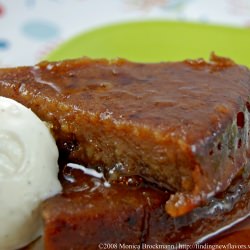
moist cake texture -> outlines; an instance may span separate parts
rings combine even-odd
[[[241,220],[249,214],[250,204],[250,182],[249,173],[245,172],[244,176],[235,179],[228,189],[217,197],[211,198],[206,206],[197,208],[183,216],[175,218],[168,216],[164,209],[164,205],[170,194],[154,187],[148,183],[142,182],[137,178],[128,178],[130,184],[118,183],[112,183],[110,188],[105,187],[102,180],[85,175],[81,171],[64,167],[59,176],[64,189],[63,194],[58,195],[45,201],[42,206],[45,229],[44,232],[44,242],[46,250],[81,249],[98,249],[99,244],[103,244],[107,246],[119,249],[126,248],[122,245],[137,245],[137,249],[144,249],[143,244],[151,245],[152,249],[161,249],[156,247],[152,248],[155,244],[162,245],[170,244],[178,249],[179,244],[191,244],[202,241],[210,235],[236,221]],[[75,180],[73,183],[68,181],[69,178]]]
[[[172,195],[166,204],[166,210],[172,217],[183,215],[204,202],[210,197],[226,189],[235,177],[242,172],[248,158],[250,71],[245,67],[237,65],[230,60],[212,55],[211,61],[197,60],[188,60],[183,62],[146,64],[129,62],[121,59],[115,61],[93,60],[85,58],[60,62],[43,62],[33,67],[25,67],[0,69],[0,95],[15,99],[33,110],[40,118],[48,123],[56,139],[61,154],[70,161],[79,163],[89,167],[101,167],[110,181],[121,175],[129,176],[138,175],[171,191]]]

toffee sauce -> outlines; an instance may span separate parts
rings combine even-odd
[[[193,223],[192,221],[197,214],[205,218],[208,216],[212,216],[218,212],[215,210],[225,210],[226,215],[225,220],[235,205],[240,209],[245,206],[248,206],[250,195],[243,195],[250,192],[250,176],[244,176],[242,181],[242,175],[241,177],[236,178],[230,188],[225,192],[220,194],[211,200],[209,205],[206,209],[201,208],[195,209],[189,216],[178,219],[178,217],[175,221],[176,230],[179,230],[188,223]],[[236,245],[248,245],[250,242],[250,217],[246,214],[230,223],[230,225],[223,228],[219,228],[216,232],[208,235],[204,235],[195,241],[196,242],[205,245],[229,245],[227,244]],[[101,178],[96,178],[100,173],[101,169],[96,168],[96,174],[94,176],[83,174],[78,168],[74,169],[66,165],[64,165],[61,169],[59,177],[64,188],[64,193],[70,196],[71,195],[76,192],[86,191],[90,194],[100,187],[101,183],[106,183],[108,179],[108,176],[102,174]],[[139,176],[126,176],[110,181],[111,185],[127,185],[128,187],[137,188],[143,187],[150,188],[157,190],[159,188],[149,183],[148,183]],[[184,243],[194,243],[192,237],[192,232],[188,232],[191,235],[187,241],[180,239]],[[165,200],[169,198],[169,193],[165,190]],[[177,243],[179,239],[173,238],[173,242]],[[160,195],[164,194],[164,190],[159,190]],[[185,228],[184,235],[187,231]],[[105,187],[109,189],[109,186]]]

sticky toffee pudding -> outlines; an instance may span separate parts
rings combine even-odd
[[[103,60],[93,60],[86,58],[56,62],[43,62],[33,67],[23,67],[0,70],[0,95],[15,99],[31,109],[50,127],[59,147],[61,164],[60,178],[64,188],[63,193],[46,201],[43,205],[43,214],[45,225],[45,249],[96,249],[99,242],[119,242],[139,244],[174,243],[191,243],[204,241],[214,232],[246,217],[250,211],[249,172],[248,161],[249,153],[250,72],[246,67],[237,65],[232,60],[213,55],[208,63],[201,59],[170,63],[133,63],[121,59],[113,61]],[[96,176],[91,176],[83,172],[84,168],[96,171]],[[70,169],[69,162],[83,167]]]

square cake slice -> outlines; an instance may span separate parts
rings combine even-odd
[[[237,65],[230,60],[212,55],[210,63],[203,60],[191,60],[169,63],[134,63],[121,59],[113,61],[103,60],[93,60],[86,58],[56,62],[43,62],[33,67],[24,67],[0,69],[0,95],[12,98],[30,108],[44,121],[48,123],[56,139],[61,155],[69,161],[92,167],[100,166],[110,181],[122,175],[129,176],[138,175],[153,183],[172,191],[172,195],[166,204],[166,211],[172,216],[181,216],[206,201],[210,197],[226,189],[234,178],[241,172],[248,160],[250,93],[250,71],[245,67]]]

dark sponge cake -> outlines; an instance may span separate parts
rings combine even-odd
[[[110,180],[120,175],[137,175],[168,189],[174,193],[166,204],[166,211],[173,216],[178,216],[186,213],[212,196],[226,189],[234,178],[240,173],[247,161],[248,149],[250,74],[249,70],[245,67],[234,64],[231,60],[213,56],[210,62],[199,60],[188,60],[183,62],[146,64],[129,62],[125,60],[108,61],[104,60],[93,60],[85,58],[60,62],[43,62],[33,67],[0,69],[0,95],[15,99],[31,109],[43,120],[49,124],[57,141],[61,155],[66,156],[69,161],[85,164],[89,167],[102,166]]]
[[[126,245],[138,246],[130,249],[167,249],[158,247],[155,245],[167,245],[176,246],[176,249],[183,249],[185,244],[192,244],[203,241],[219,230],[240,220],[249,214],[250,204],[250,178],[247,176],[235,179],[228,189],[219,196],[211,198],[206,206],[199,207],[190,212],[185,215],[174,218],[167,215],[164,209],[164,204],[169,197],[169,193],[151,186],[147,183],[140,183],[140,180],[133,180],[129,185],[119,184],[112,184],[110,188],[105,187],[102,180],[85,175],[81,171],[65,167],[62,175],[75,179],[74,183],[67,181],[68,178],[61,177],[61,182],[64,189],[63,193],[49,199],[45,201],[42,205],[44,224],[44,241],[45,249],[49,250],[76,249],[97,249],[103,244],[110,248],[125,249]],[[143,244],[151,245],[151,248],[143,247]],[[178,244],[182,244],[182,247],[178,248]]]

